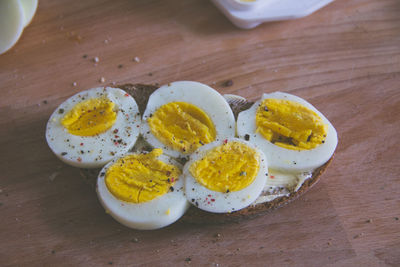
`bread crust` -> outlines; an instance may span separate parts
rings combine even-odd
[[[213,223],[236,222],[245,219],[253,218],[261,215],[281,207],[295,200],[305,193],[313,186],[319,181],[322,174],[330,164],[333,159],[333,155],[330,160],[322,166],[318,168],[312,173],[312,177],[304,181],[301,187],[295,192],[290,193],[289,196],[285,196],[279,197],[271,201],[257,204],[235,212],[222,214],[212,213],[206,212],[192,206],[185,214],[181,219],[181,220],[192,223]]]
[[[333,156],[322,166],[314,170],[311,178],[307,179],[297,191],[291,193],[287,196],[279,197],[271,201],[256,204],[241,210],[230,213],[214,213],[206,212],[193,206],[192,205],[189,209],[181,219],[182,221],[190,223],[216,223],[237,222],[242,220],[256,217],[281,207],[295,200],[304,194],[316,184],[320,179],[322,175],[333,160]],[[114,86],[122,89],[134,97],[139,107],[140,114],[143,114],[147,104],[149,97],[158,87],[157,85],[135,84],[124,84]],[[239,101],[229,101],[236,119],[238,114],[238,113],[251,107],[255,102],[245,100]],[[95,186],[96,180],[99,170],[93,169],[82,170],[81,173],[88,183]]]

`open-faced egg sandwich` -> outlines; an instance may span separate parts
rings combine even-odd
[[[68,165],[84,168],[103,168],[94,175],[92,170],[85,173],[90,177],[97,176],[97,192],[101,203],[108,213],[122,224],[137,229],[157,229],[168,225],[183,217],[184,221],[201,222],[223,222],[256,215],[287,203],[303,193],[315,183],[332,158],[337,142],[337,134],[330,122],[313,106],[301,98],[281,92],[266,94],[249,108],[252,103],[238,96],[223,96],[208,86],[197,82],[183,81],[170,83],[159,88],[149,85],[122,85],[117,88],[97,88],[78,93],[60,105],[51,116],[47,126],[46,137],[51,150]],[[239,114],[236,122],[234,114]]]

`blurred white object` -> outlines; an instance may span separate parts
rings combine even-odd
[[[303,17],[309,15],[335,0],[211,0],[231,21],[235,25],[240,28],[247,29],[253,28],[264,22],[273,21],[294,19]]]
[[[12,47],[17,41],[21,35],[24,27],[24,21],[22,7],[18,1],[12,0],[1,0],[0,3],[0,54],[3,53]]]
[[[21,3],[23,8],[24,14],[24,27],[28,26],[31,21],[32,20],[37,9],[38,4],[38,0],[19,0]]]
[[[22,33],[24,28],[29,24],[33,17],[36,11],[38,3],[38,0],[0,0],[0,54],[4,53],[12,47],[17,42],[20,37]]]

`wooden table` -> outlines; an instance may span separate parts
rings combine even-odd
[[[0,146],[1,150],[0,211],[0,265],[59,266],[143,265],[152,266],[400,266],[400,137],[400,2],[396,0],[338,0],[311,16],[298,20],[264,24],[252,30],[240,30],[234,26],[207,0],[69,1],[40,0],[36,16],[15,47],[0,57]],[[85,183],[78,169],[64,165],[52,154],[45,141],[45,125],[51,113],[64,100],[78,91],[111,83],[166,83],[177,80],[194,80],[208,84],[222,93],[233,93],[255,100],[264,92],[283,91],[299,95],[312,103],[329,118],[339,133],[339,143],[333,163],[316,186],[300,199],[283,208],[257,218],[238,223],[199,225],[180,222],[164,229],[153,231],[135,231],[120,225],[104,212],[93,189]],[[233,81],[232,86],[226,86],[227,79]],[[100,58],[97,64],[92,60],[96,57]]]

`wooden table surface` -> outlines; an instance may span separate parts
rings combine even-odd
[[[297,20],[264,24],[252,30],[241,30],[233,26],[210,1],[202,0],[119,0],[54,1],[40,0],[38,11],[16,46],[0,57],[0,191],[0,265],[59,266],[136,266],[400,266],[400,137],[400,0],[338,0],[309,17]],[[333,163],[316,186],[298,200],[282,208],[257,218],[236,223],[200,225],[179,222],[161,230],[139,231],[129,229],[119,224],[106,214],[97,199],[96,193],[82,178],[78,169],[64,165],[52,153],[45,142],[45,125],[53,109],[77,91],[112,83],[156,83],[163,84],[178,80],[194,80],[210,85],[222,93],[233,93],[255,100],[264,92],[283,91],[299,95],[312,103],[329,118],[338,131],[339,143]],[[226,86],[226,80],[233,80],[233,85]],[[96,65],[93,61],[94,57],[100,58]]]

